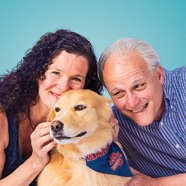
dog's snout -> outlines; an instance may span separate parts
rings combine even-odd
[[[52,122],[51,125],[51,129],[53,132],[57,132],[62,130],[64,125],[61,121],[57,120],[56,120]]]

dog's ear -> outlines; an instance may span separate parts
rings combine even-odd
[[[51,110],[50,111],[47,117],[47,121],[50,122],[54,120],[52,119],[54,119],[56,115],[55,114],[55,110],[53,109]]]
[[[101,99],[99,103],[99,115],[106,119],[108,121],[110,118],[112,114],[112,110],[110,104],[112,102],[109,98],[102,96],[101,95]]]
[[[112,102],[109,98],[102,96],[102,100],[104,100],[104,102],[110,106],[111,101]]]

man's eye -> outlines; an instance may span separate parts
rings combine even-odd
[[[136,85],[135,87],[136,89],[141,87],[141,85]]]
[[[120,94],[120,93],[121,92],[117,92],[112,95],[116,96]]]
[[[85,109],[87,107],[83,105],[78,105],[74,107],[75,111],[80,111]]]
[[[141,83],[143,84],[139,84],[134,87],[134,89],[139,89],[139,90],[144,88],[145,87],[145,83]]]
[[[110,96],[113,97],[115,99],[119,99],[125,96],[125,92],[121,91],[119,91],[114,93]]]
[[[55,109],[56,112],[59,112],[60,110],[59,106],[58,108],[57,106]]]

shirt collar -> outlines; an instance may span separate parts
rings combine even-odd
[[[173,99],[174,93],[174,89],[172,83],[172,72],[167,70],[163,68],[164,76],[164,82],[163,86],[164,94],[164,98],[166,106],[166,110],[167,110],[171,103]]]

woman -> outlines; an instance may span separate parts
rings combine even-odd
[[[76,33],[65,30],[58,30],[54,33],[48,33],[41,38],[27,55],[23,59],[16,69],[0,78],[0,132],[0,185],[14,185],[18,186],[29,185],[35,185],[35,181],[33,181],[40,172],[50,160],[48,153],[57,144],[50,138],[49,131],[50,123],[45,121],[49,111],[57,101],[59,96],[64,92],[71,89],[90,89],[100,94],[102,87],[97,75],[97,63],[91,43],[87,39]]]

